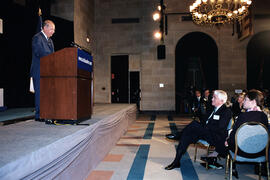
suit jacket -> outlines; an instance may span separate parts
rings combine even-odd
[[[203,99],[201,96],[199,101],[196,96],[194,98],[193,96],[192,107],[193,108],[195,109],[193,111],[195,116],[200,118],[201,119],[202,112],[203,108]]]
[[[234,153],[235,149],[235,135],[237,130],[240,126],[246,122],[259,122],[263,124],[267,127],[268,127],[268,119],[265,113],[264,112],[256,111],[248,111],[250,112],[245,112],[240,114],[237,119],[233,126],[233,128],[231,132],[227,141],[229,146],[229,149],[233,151]],[[266,154],[263,152],[251,155],[243,152],[239,149],[239,153],[238,154],[245,157],[251,157],[249,158],[255,157]]]
[[[195,97],[193,97],[192,104],[193,102],[192,107],[197,108],[199,108],[201,105],[203,99],[201,96],[199,101],[198,99],[195,95]]]
[[[209,95],[210,96],[206,99],[205,97],[201,98],[203,99],[202,102],[203,109],[202,113],[208,115],[206,114],[212,113],[212,112],[214,108],[212,104],[212,99],[211,101],[212,97]]]
[[[54,52],[54,46],[53,42],[49,37],[48,41],[42,32],[38,32],[40,33],[35,34],[32,39],[32,62],[30,72],[31,77],[38,78],[40,78],[40,58],[48,55]]]
[[[217,144],[215,144],[217,151],[224,152],[225,154],[225,148],[226,150],[224,143],[228,134],[227,127],[232,117],[232,113],[231,110],[224,105],[223,105],[208,119],[208,123],[205,126],[205,128],[209,131],[215,142],[217,142]]]

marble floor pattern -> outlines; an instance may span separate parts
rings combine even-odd
[[[140,115],[134,124],[130,126],[127,132],[121,137],[117,143],[111,150],[104,159],[93,171],[89,173],[87,180],[166,180],[214,180],[225,179],[225,169],[211,169],[207,170],[199,163],[203,162],[198,158],[206,153],[206,149],[202,148],[198,148],[197,161],[193,162],[194,156],[194,145],[190,145],[186,153],[181,161],[181,168],[168,171],[164,170],[165,166],[171,163],[175,155],[175,150],[178,142],[169,140],[165,138],[165,134],[171,133],[172,127],[176,127],[180,129],[184,128],[192,119],[189,117],[170,117],[163,115],[152,116],[146,115]],[[247,180],[258,179],[258,176],[254,174],[254,165],[245,165],[243,164],[238,167],[239,179]],[[225,158],[217,161],[225,167]],[[262,177],[262,179],[266,179],[266,177]]]

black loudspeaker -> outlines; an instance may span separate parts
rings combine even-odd
[[[160,61],[160,59],[165,59],[166,55],[166,52],[165,45],[158,45],[157,48],[157,57]]]

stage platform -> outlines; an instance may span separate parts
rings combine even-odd
[[[4,126],[0,126],[0,179],[6,180],[27,179],[61,179],[65,180],[70,179],[85,179],[91,170],[95,168],[98,163],[102,160],[119,139],[126,131],[129,126],[135,121],[137,109],[135,105],[125,104],[95,104],[92,118],[81,123],[90,125],[46,125],[45,123],[34,121],[33,119],[17,123]]]
[[[30,108],[13,108],[5,110],[0,112],[0,125],[4,125],[13,123],[24,120],[34,118],[34,107]]]

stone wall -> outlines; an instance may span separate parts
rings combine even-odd
[[[112,55],[118,55],[125,54],[131,56],[136,55],[140,65],[140,74],[141,80],[140,84],[141,90],[141,110],[159,110],[168,111],[175,110],[175,49],[178,42],[182,37],[191,32],[202,32],[210,36],[215,42],[218,48],[218,71],[219,89],[224,89],[232,95],[235,89],[242,89],[246,88],[246,48],[250,38],[247,38],[242,41],[238,40],[237,35],[232,36],[232,25],[225,25],[219,28],[199,26],[190,21],[181,21],[181,15],[173,15],[168,17],[168,34],[165,38],[166,52],[166,60],[157,60],[157,46],[160,41],[153,38],[153,32],[159,29],[159,23],[152,21],[152,15],[156,8],[158,1],[146,0],[131,0],[127,1],[117,0],[96,0],[95,9],[96,41],[95,58],[95,79],[94,83],[95,91],[95,102],[111,103],[110,60]],[[188,12],[189,6],[192,2],[191,0],[183,0],[180,4],[178,0],[171,0],[169,1],[164,1],[166,5],[166,12]],[[112,24],[112,18],[139,18],[139,23]],[[265,30],[270,29],[269,25],[265,24],[269,19],[254,20],[260,21],[258,25],[255,21],[255,33]],[[165,85],[163,88],[158,87],[161,82]]]
[[[140,60],[142,45],[143,36],[142,29],[143,28],[142,21],[142,15],[143,3],[139,1],[135,0],[124,1],[120,0],[96,0],[96,11],[95,15],[96,29],[96,37],[97,41],[96,45],[95,58],[94,86],[95,98],[95,102],[104,102],[109,103],[111,99],[110,70],[110,60],[112,55],[135,55]],[[140,23],[120,23],[112,24],[112,18],[140,18]]]
[[[52,1],[51,4],[51,15],[58,17],[60,17],[67,20],[72,21],[74,20],[74,0],[58,0],[56,1]]]
[[[74,41],[81,46],[91,52],[95,51],[94,50],[95,44],[95,22],[95,4],[94,0],[74,0]]]

